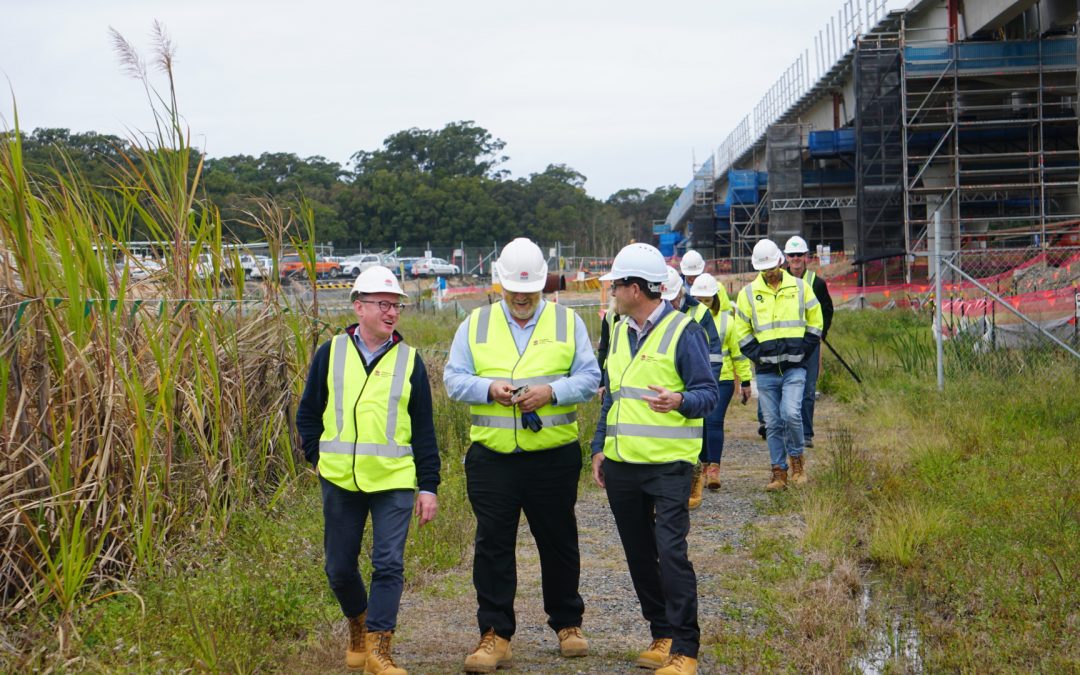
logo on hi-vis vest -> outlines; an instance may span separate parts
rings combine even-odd
[[[377,368],[372,371],[371,375],[374,377],[392,377],[392,373],[389,371],[384,371]]]
[[[755,300],[759,303],[763,303],[764,302],[763,295],[759,294],[755,296]]]
[[[643,353],[639,357],[640,360],[648,362],[658,362],[659,360],[658,358],[652,355]]]
[[[531,342],[534,346],[544,344],[549,344],[555,341],[550,338],[538,338],[540,339],[535,339]]]

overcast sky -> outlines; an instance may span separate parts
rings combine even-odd
[[[142,87],[120,68],[107,31],[112,26],[150,57],[152,21],[161,20],[177,47],[175,70],[180,109],[196,143],[212,157],[278,151],[321,156],[343,163],[358,149],[375,150],[390,133],[410,127],[439,128],[451,121],[472,120],[506,142],[507,167],[515,178],[542,170],[550,163],[565,163],[587,176],[587,191],[601,199],[624,187],[651,188],[689,181],[693,159],[702,162],[802,50],[813,47],[813,36],[841,6],[843,0],[752,0],[748,2],[690,0],[680,3],[633,0],[516,2],[512,0],[303,2],[241,1],[3,0],[0,27],[0,73],[11,82],[22,128],[57,127],[122,135],[150,126],[149,108]],[[6,90],[0,98],[0,126],[12,126],[12,101]]]

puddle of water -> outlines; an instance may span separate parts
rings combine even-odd
[[[865,652],[855,658],[852,664],[854,670],[865,675],[881,675],[885,673],[920,673],[924,672],[920,654],[921,638],[913,620],[891,604],[875,607],[871,583],[867,583],[863,585],[859,609],[859,624],[869,633],[869,643]],[[880,621],[875,621],[873,626],[869,617],[872,611],[884,615]]]

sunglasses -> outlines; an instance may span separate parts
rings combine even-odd
[[[789,253],[786,255],[790,258],[802,258],[806,256],[806,254],[804,253]]]

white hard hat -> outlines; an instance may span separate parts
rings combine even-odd
[[[682,258],[680,264],[680,270],[684,275],[695,276],[702,274],[705,268],[705,262],[701,254],[694,250],[688,250]]]
[[[660,251],[651,245],[642,243],[634,243],[623,247],[614,259],[611,271],[599,278],[603,281],[617,280],[633,277],[641,278],[648,282],[660,284],[666,281],[668,267]]]
[[[716,280],[711,274],[705,273],[697,277],[692,286],[690,292],[692,296],[697,297],[710,298],[717,295],[719,288]]]
[[[677,297],[680,290],[683,286],[683,280],[678,270],[668,265],[667,270],[667,277],[661,287],[661,296],[663,300],[672,301]]]
[[[762,239],[757,242],[753,250],[752,257],[752,265],[755,270],[766,270],[774,268],[780,265],[784,261],[784,257],[777,245],[772,241],[768,239]]]
[[[357,276],[352,288],[352,293],[393,293],[401,296],[408,297],[402,290],[397,278],[389,269],[383,266],[376,265],[369,268]]]
[[[788,239],[783,250],[785,254],[796,253],[808,253],[809,249],[806,241],[801,237],[796,235]]]
[[[508,243],[502,250],[500,256],[493,266],[502,288],[510,292],[533,293],[542,291],[547,281],[548,265],[539,247],[527,238],[519,237]]]

